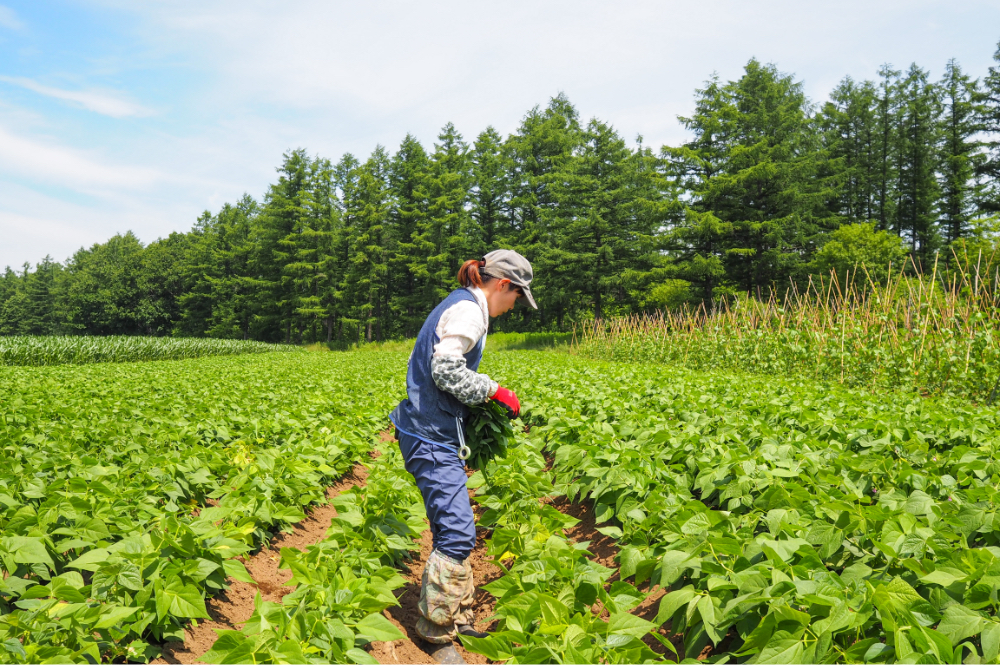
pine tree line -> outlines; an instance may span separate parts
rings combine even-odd
[[[49,259],[0,276],[0,334],[124,334],[206,336],[292,342],[380,340],[414,336],[427,313],[453,288],[459,263],[499,247],[516,248],[533,262],[539,311],[518,308],[497,323],[499,330],[564,329],[574,321],[713,300],[728,294],[760,292],[865,263],[877,279],[890,261],[920,266],[994,248],[1000,204],[1000,49],[985,78],[974,80],[951,60],[939,82],[915,64],[903,73],[885,65],[873,81],[842,80],[823,105],[813,106],[794,77],[752,59],[738,80],[709,79],[696,93],[694,113],[680,120],[692,138],[682,146],[654,151],[639,139],[631,146],[608,122],[584,121],[563,94],[528,112],[517,131],[505,138],[490,126],[469,144],[449,122],[429,150],[409,134],[393,154],[380,145],[364,162],[349,153],[334,163],[300,149],[285,154],[276,180],[259,202],[248,196],[200,217],[192,230],[142,245],[131,232],[75,253],[64,265]]]

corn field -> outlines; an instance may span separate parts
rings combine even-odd
[[[89,337],[84,336],[0,336],[0,366],[32,366],[185,359],[205,356],[232,355],[278,351],[298,351],[300,347],[271,344],[253,341],[191,338],[136,337],[126,336]]]
[[[975,267],[964,273],[942,278],[936,264],[931,274],[917,277],[897,273],[884,285],[874,284],[864,273],[810,282],[803,292],[792,287],[784,294],[771,293],[768,298],[741,298],[683,310],[584,323],[574,332],[573,351],[582,355],[604,359],[669,363],[697,369],[725,368],[782,375],[798,374],[876,390],[891,389],[915,390],[925,394],[953,394],[991,403],[997,396],[1000,383],[1000,273],[982,274]]]

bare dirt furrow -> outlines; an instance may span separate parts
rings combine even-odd
[[[386,610],[385,616],[405,634],[406,638],[390,642],[373,643],[370,653],[381,663],[387,665],[396,665],[404,663],[431,664],[435,662],[426,650],[426,645],[415,632],[415,625],[419,617],[418,606],[423,568],[433,549],[431,532],[428,528],[421,535],[421,551],[402,572],[407,584],[396,592],[400,605]],[[477,544],[470,557],[475,578],[476,592],[474,610],[477,630],[488,630],[495,627],[495,622],[484,621],[492,615],[495,602],[492,596],[480,587],[500,577],[502,571],[491,562],[492,558],[485,553],[488,530],[477,528]],[[478,654],[468,652],[460,645],[456,645],[456,649],[467,663],[484,664],[488,662],[486,658]],[[478,520],[479,506],[474,501],[473,506]]]
[[[619,579],[616,558],[620,549],[616,541],[598,531],[592,502],[588,500],[581,503],[572,503],[565,497],[556,497],[550,504],[562,513],[580,520],[578,524],[565,530],[566,535],[573,543],[589,542],[588,550],[596,563],[616,570],[608,582],[611,583]],[[654,621],[658,612],[660,599],[669,592],[669,588],[664,588],[658,585],[652,588],[647,581],[637,588],[648,594],[642,603],[630,612],[635,615],[650,621]],[[647,636],[644,641],[654,652],[673,658],[673,654],[651,636]],[[669,636],[675,647],[680,651],[683,636]],[[658,629],[661,636],[668,637],[669,632],[663,627]],[[698,658],[703,659],[709,655],[707,651]]]
[[[169,642],[164,645],[162,656],[153,663],[198,663],[201,656],[211,649],[217,637],[216,630],[238,630],[253,615],[255,595],[259,592],[264,600],[278,602],[294,588],[284,585],[291,577],[291,571],[278,569],[281,547],[304,548],[323,540],[337,512],[331,504],[314,507],[304,520],[296,524],[291,532],[278,534],[257,553],[243,561],[256,585],[230,579],[230,586],[223,592],[207,601],[206,605],[211,619],[192,624],[186,629],[184,642]],[[364,466],[357,464],[352,470],[326,491],[326,497],[331,498],[356,486],[364,486],[368,473]]]

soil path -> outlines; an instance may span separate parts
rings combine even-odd
[[[415,664],[435,664],[415,631],[415,625],[419,617],[418,606],[423,568],[432,551],[432,536],[429,529],[422,532],[419,556],[413,559],[403,573],[408,583],[396,593],[401,606],[389,608],[385,612],[386,617],[405,634],[406,638],[390,642],[373,643],[370,653],[381,663],[386,665]],[[476,585],[474,612],[477,630],[495,629],[495,622],[485,622],[493,613],[495,599],[481,587],[500,577],[502,572],[486,553],[486,538],[489,530],[477,528],[477,545],[470,556]],[[482,655],[468,652],[458,643],[456,649],[467,663],[484,664],[488,662]],[[473,502],[474,511],[478,520],[480,509],[479,505]]]
[[[589,500],[579,503],[572,503],[562,496],[551,500],[551,505],[563,513],[580,520],[578,524],[565,530],[566,536],[574,543],[589,542],[588,550],[596,563],[616,570],[608,581],[612,583],[620,579],[615,559],[620,549],[616,541],[598,531],[593,505]],[[660,599],[670,591],[659,586],[652,588],[647,581],[638,588],[648,594],[640,605],[632,609],[630,613],[650,621],[654,621],[658,612]],[[653,651],[673,659],[675,655],[651,636],[647,636],[644,641]],[[683,636],[673,636],[662,626],[658,631],[662,637],[669,637],[680,653],[682,648]],[[698,659],[705,659],[711,650],[706,650]],[[603,610],[602,614],[607,617],[607,611]],[[597,611],[604,609],[598,606]]]
[[[283,585],[291,578],[291,571],[278,569],[281,547],[305,548],[323,540],[338,511],[330,504],[313,508],[304,520],[296,524],[292,532],[278,534],[257,553],[243,561],[256,585],[229,579],[230,586],[223,592],[207,601],[206,606],[211,619],[193,624],[186,629],[184,642],[167,642],[163,647],[162,655],[152,663],[198,663],[201,656],[211,649],[217,637],[216,630],[239,630],[254,612],[254,598],[259,590],[264,600],[278,602],[294,588]],[[364,486],[368,473],[364,466],[357,464],[352,470],[326,491],[326,497],[331,498],[356,486]]]

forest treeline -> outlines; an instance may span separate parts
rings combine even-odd
[[[495,324],[501,330],[557,330],[585,318],[642,312],[787,287],[864,265],[875,279],[884,279],[888,264],[919,270],[937,260],[944,271],[994,253],[1000,215],[1000,48],[993,66],[978,80],[950,61],[940,81],[915,64],[903,72],[884,65],[873,80],[843,79],[821,105],[807,100],[800,82],[771,65],[751,60],[736,81],[711,78],[695,94],[694,113],[679,120],[691,135],[685,145],[657,149],[624,139],[607,121],[583,119],[563,94],[528,112],[517,130],[505,138],[490,126],[469,143],[449,122],[430,149],[408,134],[394,153],[379,145],[364,161],[348,153],[335,162],[296,149],[285,154],[275,181],[259,201],[247,195],[212,214],[206,211],[188,233],[175,233],[144,246],[131,232],[77,252],[63,264],[48,258],[0,277],[0,334],[122,334],[204,336],[290,342],[381,340],[415,335],[428,311],[454,286],[459,263],[500,247],[515,248],[533,261],[538,312],[519,307]]]

